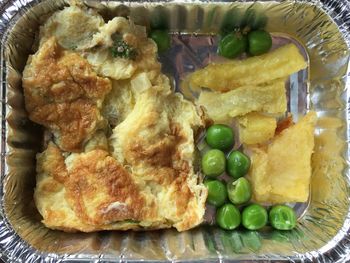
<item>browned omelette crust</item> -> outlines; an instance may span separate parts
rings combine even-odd
[[[113,30],[124,25],[128,32],[123,35],[124,41],[140,50],[135,61],[127,61],[111,58],[110,53],[104,58],[108,45],[81,53],[87,60],[72,51],[65,51],[56,42],[55,38],[47,38],[41,42],[40,50],[29,60],[25,70],[23,80],[26,99],[26,107],[32,120],[50,128],[55,136],[55,143],[51,142],[45,151],[37,155],[37,185],[34,193],[36,205],[43,218],[42,222],[49,228],[67,231],[80,231],[87,232],[103,230],[156,229],[172,227],[182,231],[195,227],[203,221],[207,191],[193,167],[194,153],[194,135],[197,129],[204,127],[202,117],[193,104],[185,100],[179,95],[171,92],[169,81],[165,76],[160,74],[160,64],[157,60],[155,43],[148,39],[145,30],[121,18],[115,18],[100,29],[101,43],[107,43]],[[129,107],[126,115],[119,120],[112,133],[112,138],[105,135],[100,128],[104,123],[100,111],[105,95],[112,88],[109,80],[96,76],[91,67],[99,74],[116,79],[128,78],[126,87],[129,97],[125,98],[125,93],[117,91],[118,101],[109,100],[109,104],[117,104],[106,116],[107,123],[108,114],[117,113],[123,103]],[[113,90],[125,88],[114,85]],[[96,135],[102,132],[102,138]]]
[[[180,231],[192,228],[200,223],[203,219],[206,190],[204,186],[197,186],[199,178],[194,174],[192,164],[192,151],[193,129],[189,123],[201,123],[200,117],[193,112],[193,106],[172,95],[166,96],[154,96],[157,91],[149,91],[138,104],[141,116],[135,116],[128,121],[134,125],[125,124],[125,139],[121,145],[125,159],[120,161],[109,155],[107,151],[96,148],[64,157],[62,151],[51,142],[44,153],[38,155],[38,174],[37,187],[35,193],[37,206],[44,219],[43,223],[50,228],[68,231],[80,230],[86,232],[113,229],[145,229],[175,227]],[[134,224],[129,224],[128,220],[133,220]],[[163,104],[168,106],[164,109]]]
[[[186,101],[180,96],[162,91],[157,91],[155,87],[139,95],[133,110],[122,123],[114,129],[111,144],[113,148],[113,156],[125,165],[131,167],[136,180],[141,181],[151,188],[152,194],[156,195],[160,216],[169,219],[176,228],[181,231],[191,228],[202,221],[201,206],[205,202],[206,191],[199,186],[198,178],[194,171],[193,165],[194,155],[193,157],[194,147],[193,137],[197,129],[203,126],[203,120],[192,104]]]
[[[72,160],[68,170],[66,166],[62,154],[59,148],[52,143],[50,143],[46,151],[43,171],[48,174],[53,180],[41,184],[37,186],[42,196],[44,192],[51,193],[60,190],[60,183],[65,189],[65,200],[68,204],[69,208],[73,210],[75,215],[80,223],[80,227],[74,226],[72,219],[69,223],[73,229],[77,229],[81,228],[86,231],[105,229],[113,222],[128,220],[142,221],[143,220],[149,220],[156,217],[157,207],[153,200],[144,196],[130,174],[112,157],[105,150],[94,150],[84,154],[80,154]],[[63,223],[67,214],[56,210],[48,210],[44,219],[46,225],[55,225],[58,215]],[[70,227],[62,225],[60,228],[66,229]],[[40,210],[40,200],[37,200],[37,204]],[[61,206],[66,206],[63,202]]]
[[[41,166],[38,172],[46,178],[39,181],[35,193],[35,199],[37,207],[44,218],[43,222],[47,226],[54,229],[59,229],[70,232],[78,230],[86,232],[113,229],[139,229],[137,222],[148,222],[147,226],[140,227],[149,229],[170,227],[173,223],[160,215],[160,209],[155,196],[144,194],[135,181],[132,175],[104,150],[94,150],[84,154],[76,154],[67,165],[60,149],[55,144],[51,143],[39,159]],[[174,187],[174,192],[170,195],[173,203],[168,205],[176,208],[176,216],[182,217],[187,212],[186,218],[180,227],[185,230],[191,228],[199,219],[195,211],[189,213],[193,208],[189,202],[194,196],[186,183],[187,173],[179,171],[172,174],[177,176],[169,184],[163,183],[163,187]],[[167,175],[171,169],[167,171],[152,171],[159,177]],[[127,222],[132,219],[136,224],[115,226],[119,223]],[[59,198],[58,194],[64,190],[64,198]],[[58,204],[54,204],[51,200],[55,199]]]
[[[135,127],[130,131],[128,139],[124,148],[125,157],[128,163],[133,166],[142,165],[147,167],[153,170],[154,176],[151,178],[161,184],[169,184],[183,172],[186,176],[190,171],[187,161],[182,161],[179,150],[179,146],[186,141],[186,135],[181,133],[181,125],[176,123],[169,126],[169,133],[164,133],[157,136],[155,141],[151,141],[147,138],[142,138],[142,132],[146,128],[143,126]],[[152,117],[144,121],[147,123],[147,128],[152,130],[152,126],[156,126],[159,117],[157,113],[153,112],[149,117]]]
[[[121,221],[129,219],[140,221],[151,216],[152,210],[151,206],[146,209],[146,201],[139,189],[134,182],[130,174],[113,158],[109,156],[108,152],[101,150],[95,150],[82,155],[75,160],[69,173],[69,179],[65,183],[68,201],[73,205],[76,214],[84,221],[90,224],[99,225],[106,224],[116,221]],[[119,205],[117,209],[108,207],[115,201],[126,205]]]
[[[157,137],[157,141],[151,142],[146,139],[142,138],[142,131],[146,129],[142,125],[133,129],[129,134],[129,138],[124,148],[125,157],[129,165],[134,166],[142,165],[146,171],[146,175],[151,182],[158,184],[163,187],[174,187],[174,192],[172,196],[173,206],[176,207],[176,216],[181,217],[187,210],[190,198],[194,198],[194,193],[190,191],[186,181],[190,175],[191,169],[188,162],[181,159],[180,145],[186,141],[186,135],[182,133],[181,125],[177,123],[170,125],[169,133],[165,133]],[[150,114],[149,119],[146,118],[148,129],[152,129],[152,126],[156,126],[159,116],[154,112]],[[189,220],[189,225],[198,219],[194,218],[193,220]]]
[[[23,84],[26,106],[30,119],[52,130],[61,148],[67,151],[79,151],[83,142],[88,139],[102,120],[99,110],[99,106],[107,93],[111,90],[111,82],[106,78],[98,77],[90,65],[86,60],[76,53],[65,51],[57,44],[56,39],[53,37],[46,41],[35,55],[30,58],[23,73]]]

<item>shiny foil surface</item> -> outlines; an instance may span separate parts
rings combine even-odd
[[[309,110],[315,110],[319,118],[315,135],[315,147],[312,162],[313,170],[310,199],[307,204],[296,204],[298,214],[302,215],[296,228],[286,232],[268,229],[261,231],[227,231],[204,225],[193,230],[180,233],[173,229],[143,232],[124,232],[116,231],[92,233],[66,233],[45,228],[33,201],[33,190],[35,186],[35,156],[41,149],[43,135],[41,127],[29,121],[24,106],[21,77],[28,55],[35,52],[38,29],[48,16],[68,4],[62,0],[2,0],[0,4],[0,30],[1,52],[0,56],[1,116],[0,250],[0,258],[9,262],[134,262],[143,261],[208,262],[265,261],[346,262],[350,260],[350,191],[349,150],[349,81],[350,3],[342,0],[307,1],[211,2],[191,1],[138,2],[86,1],[86,5],[97,8],[106,20],[118,15],[130,16],[136,23],[147,26],[156,17],[164,18],[173,33],[173,42],[181,46],[180,55],[169,54],[161,57],[164,72],[171,73],[175,87],[183,92],[178,84],[184,73],[192,70],[191,65],[201,58],[196,67],[200,67],[207,57],[215,53],[215,36],[227,16],[236,16],[238,21],[244,21],[248,9],[258,17],[265,17],[267,21],[266,29],[277,34],[281,32],[302,43],[309,56],[309,70],[290,76],[289,87],[289,108],[297,117]],[[178,39],[187,40],[184,33],[199,35],[198,39],[206,44],[197,44],[191,49],[192,43],[177,43]],[[182,60],[188,58],[189,63]]]

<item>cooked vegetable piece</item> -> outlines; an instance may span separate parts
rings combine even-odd
[[[227,189],[228,197],[231,202],[236,205],[239,205],[245,203],[249,201],[252,195],[251,185],[247,179],[243,177],[240,178],[236,180],[233,180],[227,184]]]
[[[249,170],[250,166],[250,160],[248,156],[247,156],[243,153],[239,151],[232,151],[229,155],[227,161],[227,171],[229,175],[236,179],[241,177],[247,174]]]
[[[115,36],[113,41],[113,45],[110,49],[111,53],[113,57],[119,57],[132,60],[136,58],[137,53],[136,49],[131,46],[124,41],[121,36]]]
[[[202,166],[202,170],[205,175],[209,177],[214,177],[218,176],[224,172],[225,170],[226,159],[224,153],[221,151],[216,149],[212,149],[212,150],[207,151],[202,158],[202,163],[201,161]]]
[[[253,86],[263,84],[279,78],[284,78],[307,67],[307,64],[297,47],[293,44],[288,44],[264,55],[252,57],[244,60],[236,60],[225,63],[219,64],[212,63],[204,68],[194,72],[190,77],[190,84],[192,89],[203,87],[222,92],[232,90],[242,86]]]
[[[311,157],[314,145],[314,130],[317,119],[315,112],[310,112],[305,116],[296,124],[284,130],[274,138],[272,142],[267,148],[251,147],[252,154],[251,157],[252,165],[249,175],[253,190],[253,199],[258,203],[268,202],[274,204],[288,202],[303,202],[307,201],[309,194],[309,188],[311,173]]]
[[[249,54],[254,56],[261,55],[267,52],[271,49],[272,45],[272,40],[271,36],[267,31],[263,30],[254,30],[256,31],[251,31],[248,35],[248,50]]]
[[[234,58],[242,54],[246,50],[248,41],[246,36],[238,32],[234,32],[229,34],[228,34],[221,39],[218,46],[218,54],[224,57],[229,58]]]
[[[150,35],[150,37],[154,40],[157,45],[158,49],[158,52],[163,52],[169,49],[170,45],[170,37],[168,31],[164,30],[153,30]]]
[[[227,196],[227,191],[225,185],[221,181],[217,180],[208,180],[204,182],[204,183],[208,190],[208,194],[207,201],[208,203],[213,205],[217,207],[221,206],[225,203]]]
[[[202,91],[198,100],[198,104],[205,107],[210,118],[211,118],[218,123],[227,123],[231,121],[233,117],[246,114],[253,111],[259,111],[272,114],[282,114],[286,112],[287,108],[287,103],[284,80],[277,80],[270,84],[263,86],[251,86],[241,87],[225,93]]]
[[[234,205],[230,204],[225,204],[225,205],[218,209],[216,216],[216,221],[219,226],[224,229],[228,230],[232,230],[236,228],[240,225],[241,221],[241,216],[240,212]]]
[[[221,124],[216,124],[209,127],[206,134],[206,141],[209,146],[215,149],[226,150],[232,147],[234,143],[234,135],[232,130],[229,126]]]
[[[293,229],[296,225],[296,215],[294,209],[288,206],[284,205],[276,205],[270,210],[269,215],[269,219],[270,223],[275,229],[282,230],[289,230]]]
[[[244,227],[250,230],[258,230],[265,226],[266,225],[268,220],[268,216],[267,212],[265,208],[258,204],[252,204],[246,207],[245,207],[242,213],[242,223]]]
[[[276,129],[276,118],[264,115],[256,112],[252,112],[245,115],[241,117],[238,117],[239,131],[239,137],[241,142],[247,144],[257,144],[265,142],[273,137]]]

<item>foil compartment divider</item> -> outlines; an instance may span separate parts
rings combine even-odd
[[[275,254],[250,256],[252,255],[237,253],[234,258],[225,258],[225,252],[232,249],[232,244],[227,244],[222,229],[196,229],[179,236],[177,240],[171,237],[177,233],[172,230],[155,232],[153,237],[138,233],[119,233],[124,237],[113,240],[114,233],[109,235],[113,237],[108,242],[116,243],[119,248],[113,253],[96,254],[86,252],[73,254],[67,253],[58,253],[41,252],[22,239],[10,223],[5,212],[4,187],[3,183],[6,175],[9,171],[4,159],[12,150],[13,146],[8,145],[6,141],[12,128],[7,128],[6,117],[11,116],[11,109],[7,101],[7,83],[5,78],[12,69],[8,69],[4,59],[5,51],[6,37],[18,16],[29,10],[32,6],[36,6],[40,1],[27,1],[9,1],[0,4],[0,10],[1,58],[1,79],[2,91],[1,96],[2,104],[1,111],[2,115],[1,128],[1,183],[0,187],[1,203],[0,214],[2,218],[0,222],[0,248],[2,252],[0,256],[3,260],[34,262],[42,261],[49,262],[78,262],[86,261],[107,262],[128,260],[132,262],[138,262],[140,258],[133,258],[140,248],[150,246],[154,240],[160,238],[165,257],[161,258],[145,259],[147,261],[157,261],[161,262],[167,259],[174,261],[186,261],[186,256],[192,255],[191,262],[225,261],[234,262],[240,259],[249,260],[292,260],[312,261],[317,260],[324,262],[342,262],[349,259],[350,245],[349,233],[350,221],[350,211],[348,210],[344,225],[327,245],[317,250],[283,256]],[[349,14],[345,14],[350,8],[349,2],[331,1],[326,1],[322,4],[316,0],[309,3],[328,11],[337,25],[349,47]],[[268,233],[242,235],[245,233],[232,232],[228,240],[241,240],[234,246],[242,246],[254,252],[256,248],[255,238],[268,238]],[[342,116],[348,122],[349,85],[347,77],[349,71],[347,68],[345,76],[345,89],[342,100],[346,102]],[[90,238],[96,247],[108,247],[108,244],[104,244],[103,234],[94,233]],[[303,231],[313,237],[320,238],[319,233],[314,233],[302,224],[295,232],[295,236],[302,235]],[[346,168],[345,175],[347,180],[344,191],[348,194],[346,199],[349,199],[349,168]],[[298,10],[297,3],[303,3],[307,1],[294,1],[289,3]],[[349,123],[345,128],[347,144],[349,137]],[[82,234],[73,241],[86,240],[86,235]],[[175,250],[182,252],[179,258],[170,252]],[[343,161],[349,163],[349,148]],[[318,212],[321,220],[325,213],[323,208]],[[290,242],[297,242],[296,245],[303,241],[300,237]],[[184,8],[177,8],[177,13],[184,13]],[[4,7],[8,7],[8,14],[4,16]],[[126,6],[132,6],[136,3],[125,2]],[[324,114],[330,114],[331,110],[325,109]],[[180,5],[189,3],[177,2],[170,2]],[[342,211],[333,210],[335,214],[341,214]],[[229,3],[214,2],[217,4],[229,5]],[[155,5],[155,3],[147,2],[147,4]],[[184,26],[180,22],[179,29]],[[203,259],[200,255],[208,255]],[[194,2],[199,5],[202,2]],[[306,250],[308,245],[304,244]],[[24,154],[21,151],[18,155]]]

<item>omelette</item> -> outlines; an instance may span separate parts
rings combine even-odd
[[[195,150],[195,136],[205,127],[206,119],[205,113],[181,95],[172,91],[168,78],[160,72],[161,67],[157,59],[157,46],[147,35],[144,28],[123,17],[117,17],[105,23],[102,17],[92,9],[73,5],[53,14],[40,29],[38,51],[28,59],[22,78],[26,109],[31,120],[42,125],[52,135],[43,152],[37,154],[37,178],[34,199],[44,225],[48,228],[70,232],[80,231],[87,232],[104,230],[157,229],[174,227],[180,232],[197,226],[203,221],[207,192],[199,172],[194,168]],[[110,52],[116,38],[137,51],[133,58],[115,56]]]

